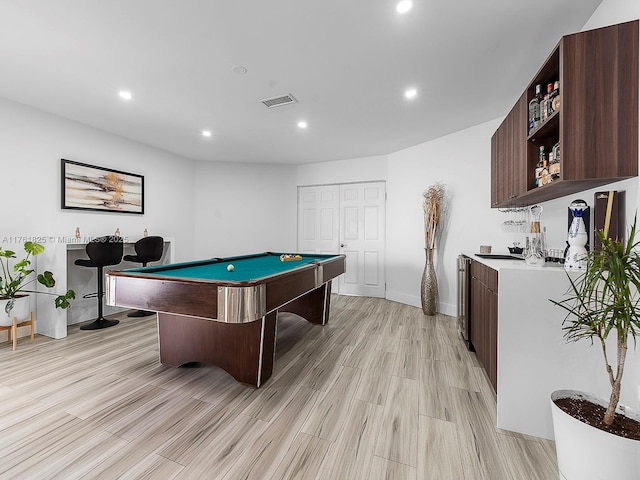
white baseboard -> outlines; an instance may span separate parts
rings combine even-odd
[[[409,295],[400,292],[396,292],[387,290],[385,296],[386,299],[400,303],[417,307],[421,309],[421,301],[419,296]]]
[[[450,316],[455,317],[457,317],[457,306],[455,305],[440,302],[439,305],[439,313]]]
[[[387,290],[386,293],[385,298],[389,300],[420,308],[422,307],[420,297],[416,295],[410,295],[400,292]],[[457,309],[456,305],[440,302],[438,303],[438,313],[454,317],[457,316]]]

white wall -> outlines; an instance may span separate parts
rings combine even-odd
[[[583,27],[583,31],[602,27],[618,23],[635,20],[640,18],[640,3],[634,0],[604,0]]]
[[[386,179],[387,173],[387,156],[385,155],[370,157],[362,157],[353,159],[300,165],[296,168],[296,174],[297,186],[320,185],[373,181],[382,181]]]
[[[297,196],[295,168],[285,165],[240,164],[197,162],[195,169],[195,216],[196,220],[194,228],[195,258],[204,258],[271,251],[294,251],[296,244],[296,208]]]
[[[0,238],[15,236],[73,236],[78,226],[82,236],[96,236],[114,233],[118,227],[123,237],[140,238],[147,227],[149,233],[176,238],[176,260],[191,259],[193,255],[193,229],[194,219],[193,176],[194,162],[73,122],[0,98],[0,158],[3,201],[6,209],[0,232]],[[145,215],[122,214],[106,212],[85,212],[61,209],[61,158],[145,175]]]
[[[456,315],[456,256],[463,252],[478,252],[480,245],[492,245],[494,249],[505,251],[511,238],[500,230],[501,214],[495,210],[490,209],[490,139],[499,124],[498,119],[389,155],[387,190],[388,194],[387,245],[387,295],[389,299],[413,305],[420,306],[420,282],[425,260],[422,194],[427,187],[436,182],[444,182],[448,197],[447,206],[441,230],[442,234],[436,246],[436,267],[439,291],[439,311],[451,315]]]

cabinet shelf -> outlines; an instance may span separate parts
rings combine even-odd
[[[528,135],[527,140],[535,143],[537,138],[559,137],[559,123],[560,111],[556,111],[550,116],[549,116],[545,122],[536,128]]]

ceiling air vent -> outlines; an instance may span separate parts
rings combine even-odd
[[[290,94],[287,94],[279,96],[261,100],[261,102],[269,108],[281,106],[294,103],[298,101]]]

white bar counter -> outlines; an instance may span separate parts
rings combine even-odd
[[[81,258],[88,258],[85,250],[88,239],[82,238],[77,240],[64,237],[51,237],[52,241],[44,243],[45,251],[36,257],[34,261],[37,275],[48,270],[52,272],[56,281],[55,294],[62,294],[72,288],[76,294],[76,298],[69,309],[55,309],[54,298],[50,295],[37,295],[36,320],[36,332],[57,339],[67,337],[67,325],[94,320],[97,316],[97,298],[82,299],[83,295],[97,291],[97,269],[78,266],[74,264],[75,260]],[[173,238],[164,238],[163,256],[160,261],[151,263],[154,265],[174,262],[175,243]],[[124,245],[124,255],[135,254],[134,245],[139,238],[123,237]],[[105,267],[105,271],[140,267],[142,264],[122,261],[118,266]],[[104,315],[115,313],[124,309],[104,305]],[[38,284],[38,291],[50,291],[43,286]]]
[[[574,343],[566,343],[563,337],[562,322],[566,315],[563,309],[551,303],[548,299],[561,300],[571,286],[563,266],[556,264],[548,264],[542,267],[528,267],[523,260],[484,259],[471,254],[464,254],[498,271],[498,330],[497,427],[534,436],[553,439],[553,433],[549,395],[556,389],[575,389],[590,392],[608,400],[610,389],[600,346],[585,340]],[[636,409],[640,408],[640,353],[634,350],[632,338],[629,347],[622,385],[622,402]],[[615,334],[611,334],[610,343],[612,349],[609,361],[615,361]]]

